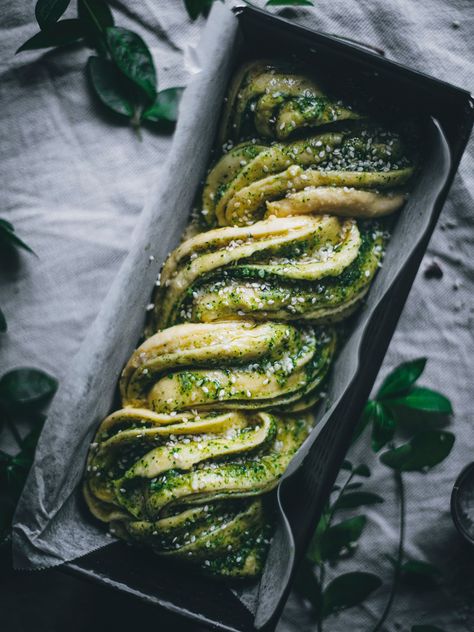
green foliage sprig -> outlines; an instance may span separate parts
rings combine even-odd
[[[139,132],[142,124],[159,125],[160,130],[170,128],[177,120],[179,102],[183,91],[181,86],[158,91],[157,73],[151,53],[146,43],[136,32],[115,25],[114,16],[106,0],[77,0],[77,18],[62,18],[72,0],[36,0],[35,15],[40,30],[18,48],[17,53],[34,50],[65,47],[75,45],[84,45],[94,50],[96,54],[89,56],[86,66],[87,75],[93,92],[102,105],[120,119],[128,122]],[[207,14],[215,0],[184,0],[185,7],[192,20]],[[265,6],[313,6],[311,0],[268,0]]]
[[[441,393],[415,384],[426,366],[426,357],[401,364],[387,376],[374,399],[368,401],[354,434],[354,442],[369,429],[372,449],[376,454],[386,447],[379,457],[380,462],[390,468],[395,479],[400,509],[399,535],[396,556],[385,555],[394,570],[387,603],[377,623],[372,628],[372,632],[379,632],[389,616],[399,584],[403,583],[413,587],[432,588],[438,585],[439,571],[432,565],[421,560],[405,559],[404,547],[406,520],[406,508],[403,472],[427,472],[450,454],[454,441],[454,434],[435,428],[445,416],[453,413],[450,401]],[[382,580],[372,573],[362,572],[344,573],[325,585],[327,565],[335,566],[354,554],[367,523],[367,516],[363,514],[352,516],[333,524],[340,512],[385,502],[382,497],[364,489],[364,481],[370,477],[370,469],[364,463],[355,467],[346,460],[340,470],[348,472],[344,484],[335,486],[312,539],[294,588],[311,604],[320,632],[327,616],[360,604],[382,585]],[[428,625],[414,625],[411,632],[443,632],[438,628]],[[399,446],[394,443],[397,433],[409,434],[409,440]]]
[[[37,0],[35,14],[40,30],[19,48],[17,52],[68,46],[80,43],[95,50],[96,54],[89,57],[86,65],[89,82],[98,100],[109,110],[124,120],[128,120],[137,131],[142,123],[161,124],[162,129],[177,120],[178,106],[184,88],[176,87],[158,91],[158,79],[151,52],[142,38],[135,32],[115,25],[114,17],[109,6],[105,0],[77,0],[77,18],[67,19],[60,19],[70,4],[70,0]]]
[[[0,251],[3,257],[10,257],[19,249],[23,250],[36,256],[33,250],[16,234],[14,226],[8,221],[0,217]],[[5,315],[0,307],[0,333],[5,333],[8,327]]]
[[[44,406],[48,404],[56,391],[58,385],[56,379],[44,371],[34,368],[19,368],[6,373],[0,380],[0,439],[6,432],[10,435],[16,445],[16,450],[11,454],[0,449],[0,546],[8,543],[10,536],[12,519],[16,505],[21,493],[34,457],[35,448],[45,419],[43,412]],[[18,426],[19,421],[28,428],[26,435],[22,436],[19,431]]]

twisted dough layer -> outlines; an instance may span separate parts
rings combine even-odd
[[[244,320],[240,321],[225,321],[209,324],[183,324],[168,328],[149,338],[134,352],[123,372],[120,386],[123,405],[148,408],[159,413],[174,413],[187,410],[262,409],[266,408],[292,410],[298,401],[308,395],[317,398],[315,391],[327,372],[335,348],[335,336],[333,330],[311,327],[296,327],[290,324],[270,322],[260,324]]]
[[[284,144],[276,144],[268,147],[252,142],[241,144],[232,149],[219,160],[208,175],[203,192],[202,213],[207,224],[248,226],[265,217],[315,213],[328,213],[343,216],[372,218],[389,214],[401,208],[406,198],[404,189],[415,171],[404,152],[404,148],[399,135],[365,123],[352,130],[329,132]]]
[[[333,122],[361,118],[358,113],[327,95],[318,83],[302,72],[291,68],[289,64],[261,60],[244,65],[236,75],[231,85],[222,124],[221,137],[222,142],[229,139],[236,140],[250,133],[256,132],[259,137],[283,139],[301,128],[314,127]]]
[[[251,500],[273,488],[312,426],[312,415],[282,417],[264,412],[242,412],[206,413],[201,416],[195,411],[178,414],[160,414],[137,408],[125,408],[112,414],[101,424],[89,454],[84,492],[91,511],[99,519],[110,523],[118,535],[150,545],[159,553],[201,563],[210,570],[235,577],[256,574],[261,564],[267,530],[261,499]]]
[[[317,323],[341,320],[355,309],[366,292],[381,260],[384,240],[383,235],[375,226],[361,225],[360,230],[354,220],[342,220],[333,216],[291,217],[260,221],[248,228],[230,227],[215,229],[198,235],[186,241],[172,253],[164,265],[161,277],[161,289],[157,294],[150,332],[184,321],[209,322],[225,319],[292,320],[302,319]]]

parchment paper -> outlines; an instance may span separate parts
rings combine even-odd
[[[204,175],[223,97],[230,71],[232,42],[236,34],[236,18],[224,7],[216,4],[205,30],[196,63],[203,69],[191,78],[180,106],[180,114],[171,151],[157,183],[152,189],[136,230],[130,251],[105,299],[100,311],[72,363],[68,374],[62,379],[37,448],[35,460],[16,511],[13,543],[14,563],[17,568],[44,568],[71,560],[109,543],[111,538],[91,523],[86,522],[80,507],[79,488],[83,474],[85,459],[93,433],[111,408],[119,375],[142,333],[147,304],[164,259],[179,241],[191,210],[194,193]]]

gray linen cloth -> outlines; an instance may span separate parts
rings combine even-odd
[[[130,128],[117,126],[99,115],[88,90],[83,72],[86,50],[14,55],[15,49],[35,32],[32,3],[4,0],[2,5],[1,74],[0,91],[2,106],[0,132],[3,159],[0,166],[3,199],[1,216],[10,220],[39,255],[38,259],[22,255],[20,268],[0,270],[0,302],[9,322],[9,332],[0,339],[1,372],[20,365],[38,365],[61,379],[90,326],[128,249],[147,191],[156,179],[170,146],[170,137],[146,131],[140,143]],[[451,631],[474,629],[474,586],[472,562],[454,531],[449,514],[449,497],[455,477],[463,465],[473,460],[474,446],[470,405],[473,386],[473,248],[474,220],[472,211],[473,145],[465,155],[437,229],[431,241],[426,261],[436,258],[445,273],[441,280],[428,280],[419,274],[386,357],[383,374],[401,361],[425,354],[430,358],[423,382],[450,395],[455,409],[453,425],[457,438],[451,457],[428,475],[407,474],[407,554],[433,563],[441,569],[445,584],[434,592],[400,591],[387,629],[409,629],[412,624],[432,623]],[[473,84],[474,12],[471,0],[419,0],[357,0],[318,0],[313,9],[283,10],[288,15],[307,26],[361,40],[384,49],[388,57],[470,90]],[[183,84],[196,69],[195,47],[204,21],[190,22],[180,0],[112,3],[119,24],[137,30],[151,46],[159,73],[160,88]],[[353,559],[338,566],[337,572],[359,569],[379,573],[385,584],[367,604],[327,621],[327,630],[368,629],[382,609],[388,595],[391,566],[383,554],[395,552],[398,512],[389,471],[375,464],[367,449],[360,447],[360,458],[376,467],[368,487],[388,497],[383,507],[365,512],[369,518],[367,533]],[[314,623],[305,605],[292,595],[279,627],[281,631],[314,630]]]

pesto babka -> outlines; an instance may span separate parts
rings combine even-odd
[[[314,406],[323,396],[324,383],[337,348],[337,322],[347,318],[360,304],[381,264],[388,233],[383,217],[403,207],[416,164],[400,131],[386,128],[334,96],[305,69],[279,62],[257,61],[242,67],[231,85],[219,134],[220,152],[203,185],[199,219],[193,222],[191,234],[171,253],[163,266],[143,341],[126,364],[120,382],[121,407],[100,424],[88,455],[83,494],[92,513],[119,537],[152,548],[158,555],[192,563],[215,575],[235,578],[259,575],[271,533],[271,517],[265,500],[314,425]]]

